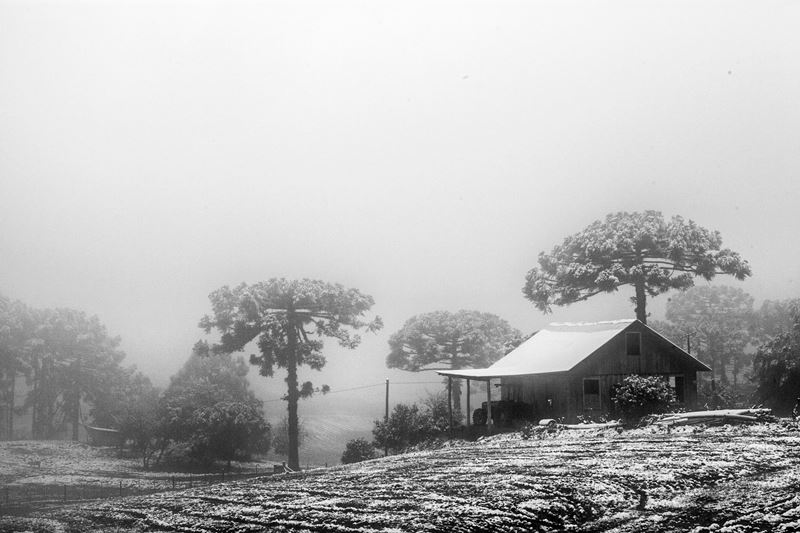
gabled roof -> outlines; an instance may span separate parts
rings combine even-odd
[[[586,323],[552,323],[528,339],[504,357],[487,368],[438,371],[441,375],[483,380],[502,377],[520,376],[568,371],[605,344],[637,320],[632,319]],[[707,368],[689,354],[678,348],[686,357],[690,357],[702,367]]]

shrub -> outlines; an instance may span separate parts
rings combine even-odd
[[[397,404],[391,414],[388,421],[376,420],[373,430],[374,440],[374,445],[380,449],[386,448],[397,453],[422,442],[440,435],[441,431],[437,426],[429,410],[421,411],[416,404]]]
[[[346,445],[346,448],[341,458],[341,462],[344,464],[349,464],[363,461],[375,458],[377,456],[377,452],[373,445],[368,441],[362,438],[350,440]]]
[[[430,429],[440,433],[444,433],[448,431],[450,425],[448,401],[448,397],[447,392],[440,392],[433,394],[429,394],[423,401],[423,415],[428,418],[428,422],[431,427]],[[460,427],[463,415],[459,409],[453,409],[453,427]]]
[[[641,376],[635,375],[626,377],[615,389],[613,400],[621,413],[625,422],[629,424],[638,422],[645,415],[667,412],[675,402],[674,392],[663,378],[656,376]]]

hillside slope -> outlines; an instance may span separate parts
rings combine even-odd
[[[54,522],[40,523],[43,531],[67,530],[172,531],[198,532],[307,531],[363,532],[374,531],[539,531],[562,530],[599,531],[710,531],[726,525],[725,531],[797,531],[800,527],[800,433],[795,426],[768,424],[751,427],[683,428],[668,434],[657,428],[624,432],[576,432],[523,441],[518,435],[503,435],[473,443],[458,443],[439,449],[288,476],[269,477],[178,492],[109,501],[82,508],[63,509],[48,516]]]

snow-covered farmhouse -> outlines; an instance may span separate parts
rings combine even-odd
[[[613,389],[627,376],[635,374],[663,376],[674,389],[677,401],[689,410],[697,406],[697,372],[710,371],[710,368],[639,320],[628,319],[588,323],[553,323],[542,329],[494,364],[483,369],[441,370],[440,374],[454,378],[466,378],[468,391],[472,380],[488,382],[500,388],[500,402],[492,401],[493,387],[487,387],[486,411],[496,410],[487,417],[497,423],[512,413],[522,418],[533,420],[562,417],[568,422],[575,422],[579,416],[597,417],[601,415],[614,416]],[[473,417],[480,423],[481,413]]]

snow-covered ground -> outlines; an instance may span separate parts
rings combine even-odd
[[[139,459],[128,456],[121,456],[115,447],[97,447],[78,442],[52,440],[50,441],[18,441],[0,442],[0,484],[4,485],[60,484],[81,481],[87,483],[92,481],[105,482],[109,480],[136,480],[161,479],[173,476],[184,477],[203,477],[203,473],[189,474],[181,471],[171,472],[162,469],[144,470]],[[231,470],[252,472],[257,468],[265,469],[268,465],[257,462],[242,463],[233,461]]]
[[[97,502],[80,508],[68,507],[39,516],[39,531],[56,531],[63,527],[84,531],[126,531],[246,532],[257,531],[527,531],[580,530],[632,532],[637,531],[800,531],[800,433],[796,425],[774,423],[750,426],[696,427],[675,428],[669,433],[659,427],[620,432],[614,430],[563,432],[525,440],[517,434],[500,435],[472,443],[449,443],[442,448],[298,474],[212,485],[189,490]]]

